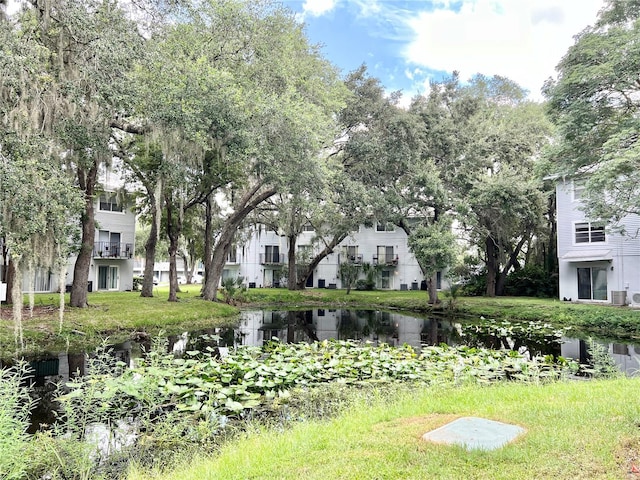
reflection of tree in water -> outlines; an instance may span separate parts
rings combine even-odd
[[[291,343],[295,341],[295,331],[302,331],[310,341],[318,341],[318,339],[313,321],[313,310],[305,310],[303,311],[291,311],[287,312],[287,342]]]
[[[462,335],[465,344],[472,347],[487,348],[498,350],[510,350],[522,352],[528,352],[532,355],[552,355],[558,357],[561,353],[561,334],[531,325],[522,325],[505,323],[497,325],[491,324],[470,324],[462,326]]]
[[[423,326],[420,335],[422,345],[441,345],[439,344],[457,345],[464,344],[460,331],[460,324],[455,322],[434,317],[431,317],[423,320]]]
[[[391,313],[372,310],[342,310],[340,316],[340,320],[338,328],[338,338],[342,340],[345,339],[355,339],[359,340],[368,339],[376,341],[381,337],[386,337],[385,341],[389,344],[389,339],[398,337],[397,325],[392,322],[392,317]]]
[[[355,311],[345,310],[340,311],[338,327],[338,340],[361,339],[363,334],[362,334],[360,326],[358,323],[358,319]]]

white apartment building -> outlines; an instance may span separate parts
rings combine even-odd
[[[640,305],[640,227],[640,217],[633,215],[626,216],[618,226],[602,225],[589,221],[581,209],[581,197],[585,184],[578,179],[558,179],[556,186],[559,277],[559,298],[565,300]],[[617,227],[624,226],[624,235]]]
[[[386,290],[419,290],[424,279],[417,261],[408,248],[406,232],[393,225],[380,223],[371,228],[362,226],[339,244],[332,253],[322,260],[307,280],[307,287],[324,288],[343,288],[339,272],[340,264],[346,262],[360,264],[368,263],[379,266],[375,276],[375,288]],[[286,237],[265,229],[257,229],[246,244],[234,247],[229,255],[222,279],[242,277],[249,288],[279,287],[286,285],[286,273],[288,266],[288,242]],[[324,247],[323,245],[312,245],[315,231],[309,230],[302,233],[297,241],[297,250],[299,258],[307,258]],[[438,274],[439,288],[443,288],[443,276]]]

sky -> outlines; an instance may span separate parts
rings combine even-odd
[[[324,56],[345,74],[366,63],[370,75],[379,78],[388,91],[401,90],[407,103],[413,95],[428,93],[430,81],[439,81],[457,70],[463,82],[478,72],[487,76],[498,75],[510,78],[529,91],[529,98],[538,101],[543,99],[540,91],[545,80],[556,75],[555,67],[574,41],[574,36],[596,20],[598,11],[604,6],[604,0],[282,0],[283,4],[292,10],[306,26],[307,35],[311,42],[321,45]]]
[[[430,81],[439,81],[457,70],[463,82],[476,73],[509,77],[528,90],[531,100],[542,100],[541,88],[545,80],[556,75],[555,67],[573,42],[573,37],[593,22],[606,0],[280,0],[286,7],[290,8],[305,25],[308,37],[312,43],[321,45],[323,55],[345,74],[366,63],[370,75],[379,78],[388,92],[402,90],[404,103],[408,104],[413,94],[428,94]],[[10,11],[17,7],[18,0],[9,0]]]

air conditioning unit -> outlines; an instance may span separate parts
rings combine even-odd
[[[627,292],[624,290],[622,291],[611,291],[611,303],[614,305],[618,306],[622,306],[626,305],[626,296]]]
[[[633,292],[631,295],[631,305],[636,307],[640,307],[640,292]]]

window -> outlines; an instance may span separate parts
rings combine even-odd
[[[118,202],[115,194],[101,194],[99,201],[99,210],[102,211],[123,212],[123,206],[120,204]]]
[[[578,299],[593,300],[607,300],[607,271],[606,267],[588,267],[584,268],[577,268],[578,294]]]
[[[376,231],[379,232],[393,232],[395,231],[395,227],[393,223],[387,222],[381,222],[376,224]]]
[[[391,264],[395,262],[394,247],[392,246],[377,246],[377,254],[376,259],[378,264]]]
[[[302,230],[305,232],[311,232],[315,231],[313,225],[309,224],[305,224]]]
[[[595,225],[589,222],[581,222],[575,224],[575,243],[588,243],[605,242],[606,238],[605,233],[605,227],[601,225]]]
[[[238,263],[237,256],[237,247],[235,243],[232,243],[227,258],[227,263]]]
[[[119,270],[117,266],[102,266],[102,265],[98,267],[98,290],[118,290]]]
[[[391,288],[391,278],[390,271],[388,270],[383,270],[381,273],[381,288],[383,289],[387,289]]]
[[[573,200],[576,201],[581,200],[583,197],[584,192],[585,188],[585,180],[581,179],[577,179],[572,181]]]
[[[275,245],[273,246],[265,246],[265,262],[268,263],[280,263],[280,261],[279,246]]]
[[[98,241],[95,245],[96,254],[100,257],[115,257],[128,256],[133,250],[133,244],[127,244],[125,245],[121,244],[121,233],[117,232],[112,232],[104,230],[99,230],[98,235]],[[123,252],[123,245],[125,249]]]

